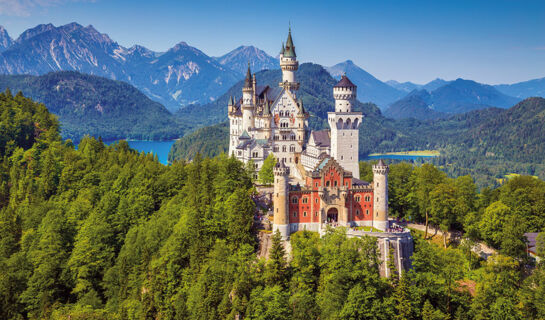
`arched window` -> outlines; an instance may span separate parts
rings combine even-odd
[[[296,197],[292,197],[292,203],[294,204],[298,203],[298,198]]]
[[[295,152],[295,145],[290,145],[290,152]]]
[[[279,150],[279,148],[276,144],[273,148],[273,152],[278,152]]]
[[[308,197],[303,197],[302,199],[302,203],[306,204],[307,202],[308,204]]]
[[[366,210],[366,215],[369,215],[369,209]]]
[[[368,202],[372,199],[371,198],[368,194],[366,197],[365,195],[365,201]]]
[[[287,151],[287,147],[285,146],[286,145],[282,146],[282,152],[286,152]]]
[[[338,129],[342,129],[343,127],[343,122],[342,118],[340,119],[339,119],[337,123],[337,127]]]
[[[358,202],[360,202],[361,199],[359,195],[356,195],[355,197],[355,201]]]
[[[337,181],[334,181],[334,186],[337,187]]]
[[[304,210],[303,216],[306,217],[307,216],[307,212],[305,211]]]
[[[329,187],[330,186],[330,182],[328,181],[326,181],[326,187]]]

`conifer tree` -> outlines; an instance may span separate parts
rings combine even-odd
[[[272,245],[270,253],[268,262],[267,262],[265,278],[267,284],[271,286],[280,284],[284,286],[287,274],[287,263],[285,255],[285,250],[283,245],[281,236],[280,232],[276,230],[272,237]]]

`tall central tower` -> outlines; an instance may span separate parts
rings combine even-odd
[[[296,80],[295,73],[298,69],[298,63],[294,46],[291,34],[291,27],[289,31],[285,46],[283,44],[280,54],[280,64],[282,71],[282,81],[279,85],[287,89],[293,94],[295,99],[296,92],[299,88],[299,84]]]
[[[335,112],[328,112],[328,120],[331,130],[331,155],[346,171],[351,171],[354,177],[359,179],[360,175],[359,170],[359,136],[358,131],[362,118],[362,112],[353,112],[352,108],[356,98],[357,87],[344,74],[340,81],[334,86],[333,91],[335,102]]]

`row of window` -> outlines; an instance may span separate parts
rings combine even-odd
[[[300,199],[296,196],[295,196],[291,198],[291,200],[293,204],[297,204],[299,200]],[[371,197],[370,195],[366,195],[364,198],[365,203],[366,202],[370,202],[371,201]],[[309,197],[302,197],[302,203],[307,205]],[[356,202],[360,202],[361,201],[361,197],[360,195],[356,195],[354,198]],[[318,201],[318,198],[315,198],[315,202],[317,205]],[[316,183],[316,186],[318,186],[318,183]],[[336,184],[336,181],[335,182]]]
[[[296,140],[296,138],[295,134],[291,134],[289,138],[289,140],[293,140],[292,141]],[[277,141],[280,140],[280,136],[279,135],[275,135],[273,138],[273,140]],[[282,136],[282,140],[288,140],[288,136],[285,134],[283,135]]]
[[[291,152],[295,152],[296,147],[294,146],[296,145],[290,145],[289,147],[289,151]],[[279,146],[275,145],[274,147],[273,145],[273,152],[279,152]],[[285,145],[283,146],[282,147],[282,152],[287,152],[287,146]]]
[[[364,198],[364,201],[367,202],[371,201],[371,197],[368,195],[367,194]],[[354,199],[355,199],[356,202],[360,202],[361,201],[361,197],[360,195],[356,195]]]
[[[294,212],[292,213],[293,217],[297,217],[298,213],[296,212]],[[303,213],[303,217],[307,217],[307,211],[304,211]],[[318,216],[318,212],[315,212],[315,217],[317,217]]]
[[[295,211],[292,213],[293,217],[297,217],[299,212]],[[356,216],[360,216],[360,211],[358,210],[355,211]],[[365,215],[369,215],[370,213],[368,208],[366,211],[365,209]],[[307,211],[304,211],[303,213],[303,217],[307,217]],[[316,218],[318,216],[318,212],[316,210],[315,215]]]

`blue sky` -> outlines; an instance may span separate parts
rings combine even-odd
[[[349,59],[383,81],[391,79],[424,83],[439,77],[446,79],[464,78],[492,84],[517,82],[545,76],[545,1],[506,0],[436,1],[266,1],[204,1],[76,0],[1,0],[0,5],[0,25],[4,25],[13,38],[23,31],[40,23],[66,24],[74,21],[84,25],[90,24],[124,46],[140,44],[157,51],[164,51],[182,40],[212,56],[222,55],[240,45],[254,45],[276,56],[286,35],[289,21],[291,22],[296,49],[300,60],[330,65]]]

